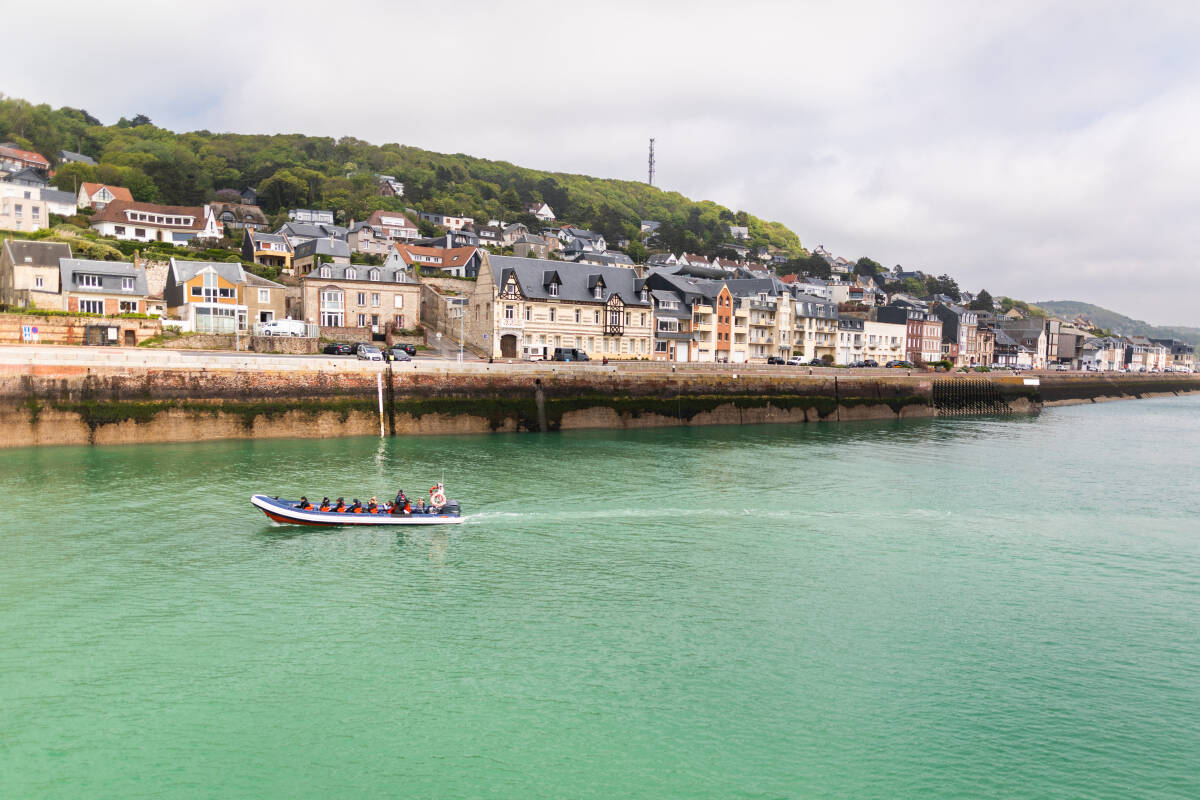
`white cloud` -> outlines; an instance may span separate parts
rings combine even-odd
[[[657,137],[659,185],[787,223],[807,243],[958,276],[962,285],[1033,299],[1086,299],[1153,321],[1199,324],[1200,273],[1194,266],[1200,152],[1189,141],[1200,113],[1195,46],[1200,22],[1194,4],[1117,2],[703,3],[686,2],[566,4],[465,2],[449,7],[409,3],[209,2],[200,14],[182,15],[163,2],[121,3],[118,14],[96,15],[88,2],[28,7],[24,25],[55,32],[51,50],[32,36],[9,41],[16,63],[44,63],[44,69],[6,77],[5,93],[85,108],[107,121],[141,112],[171,128],[347,135],[508,160],[527,166],[631,179],[644,178],[647,137]],[[90,24],[66,27],[60,20],[82,18]]]

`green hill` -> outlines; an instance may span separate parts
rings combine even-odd
[[[1079,315],[1085,316],[1095,325],[1120,335],[1131,336],[1139,335],[1154,338],[1169,338],[1176,339],[1196,345],[1200,345],[1200,328],[1181,326],[1156,326],[1089,303],[1074,301],[1043,301],[1036,305],[1055,315],[1070,320]]]
[[[751,246],[766,245],[790,256],[805,255],[798,236],[780,223],[768,221],[706,201],[696,201],[637,182],[541,171],[460,154],[443,154],[398,144],[374,145],[348,136],[338,139],[297,134],[249,135],[200,131],[179,134],[156,126],[141,115],[106,126],[82,109],[56,108],[0,96],[0,139],[40,153],[56,165],[55,185],[71,191],[83,180],[127,186],[138,201],[190,206],[215,199],[219,190],[255,187],[264,211],[275,216],[291,206],[334,209],[340,222],[364,218],[377,209],[403,211],[407,206],[430,212],[468,215],[485,222],[491,218],[541,225],[525,212],[530,202],[549,202],[560,221],[602,232],[611,243],[627,237],[635,258],[642,254],[639,241],[640,219],[661,221],[658,239],[664,249],[712,254],[729,238],[728,225],[748,226]],[[406,185],[404,198],[380,197],[377,174],[391,175]],[[99,165],[56,164],[60,149],[80,152],[97,160]]]

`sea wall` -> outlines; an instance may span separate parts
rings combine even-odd
[[[372,371],[92,367],[65,365],[0,368],[0,446],[200,440],[222,438],[321,437],[379,434],[381,424],[392,435],[568,430],[586,428],[636,428],[684,425],[787,423],[928,417],[937,415],[1036,412],[1044,402],[1070,402],[1199,390],[1195,376],[1123,376],[1106,380],[1044,376],[1038,386],[1021,377],[956,377],[922,373],[910,376],[800,375],[780,370],[678,373],[611,369],[593,371],[488,369],[421,371],[406,369]]]

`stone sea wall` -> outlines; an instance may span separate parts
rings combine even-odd
[[[929,373],[908,376],[798,375],[778,370],[676,374],[665,371],[444,371],[433,373],[388,369],[383,372],[383,428],[390,435],[547,431],[589,428],[637,428],[682,425],[789,423],[923,417],[951,414],[1035,413],[1045,402],[1060,403],[1200,390],[1196,376],[1123,376],[1108,378],[1044,376],[1036,387],[1021,377],[940,376]],[[101,444],[229,438],[320,437],[379,434],[380,428],[379,391],[374,373],[303,370],[204,369],[54,365],[0,369],[0,447],[60,444]]]

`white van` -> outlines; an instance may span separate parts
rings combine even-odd
[[[266,336],[284,336],[305,337],[308,333],[308,324],[300,320],[283,319],[281,320],[273,320],[262,324],[261,335]]]

